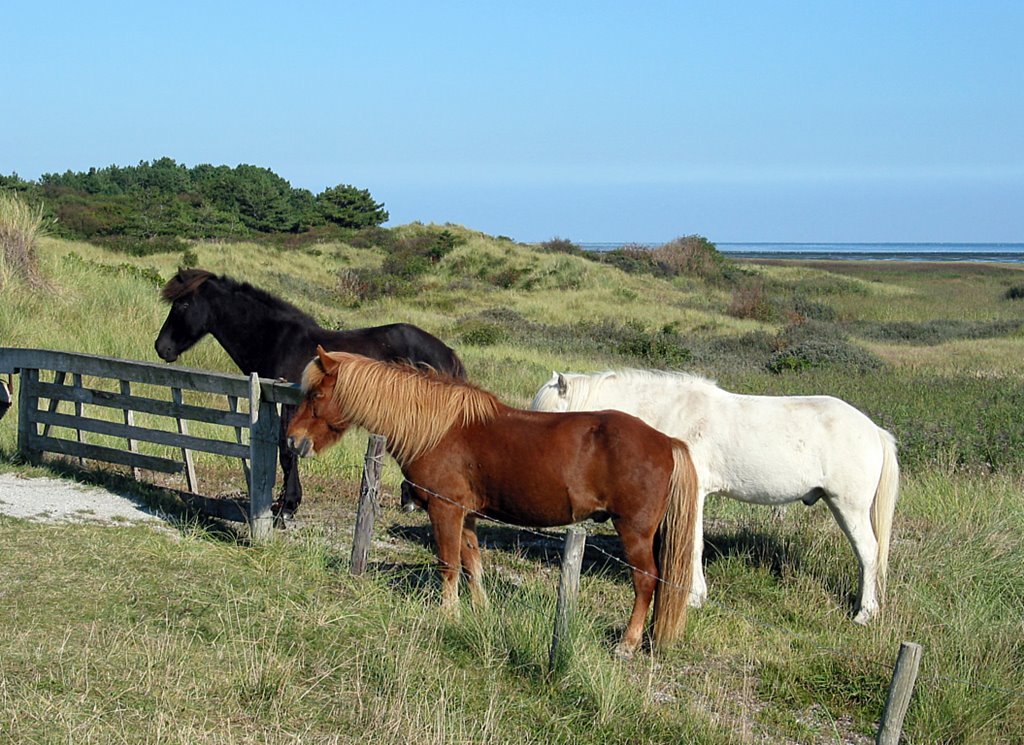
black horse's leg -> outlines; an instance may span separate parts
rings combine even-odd
[[[275,515],[279,517],[289,517],[296,512],[302,499],[302,489],[299,477],[298,466],[298,457],[287,445],[287,432],[289,424],[298,407],[290,405],[282,405],[280,421],[279,446],[279,458],[283,476],[283,484],[281,494],[273,507]]]
[[[408,481],[403,480],[401,484],[401,510],[407,513],[412,512],[423,505],[418,504],[414,489]]]

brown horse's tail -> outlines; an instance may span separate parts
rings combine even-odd
[[[693,547],[697,509],[698,480],[688,447],[684,442],[672,439],[674,465],[671,477],[666,512],[659,531],[660,541],[658,560],[660,581],[656,590],[653,620],[653,637],[656,646],[663,647],[674,641],[685,627],[689,597],[693,573]]]

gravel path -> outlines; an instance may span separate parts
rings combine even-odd
[[[48,478],[25,478],[13,473],[2,473],[0,477],[0,514],[46,523],[70,522],[79,523],[135,524],[142,523],[167,524],[167,516],[148,507],[127,493],[116,493],[100,487],[83,485],[73,481]]]

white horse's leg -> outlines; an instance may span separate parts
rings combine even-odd
[[[879,611],[876,589],[877,579],[877,555],[878,545],[870,520],[870,505],[874,494],[869,492],[867,499],[853,500],[844,496],[835,497],[830,495],[826,496],[825,500],[836,520],[849,540],[859,563],[859,599],[857,612],[853,620],[856,624],[866,625]]]
[[[696,501],[696,513],[694,533],[692,566],[693,566],[691,591],[688,601],[689,607],[701,607],[707,599],[708,592],[703,568],[702,559],[704,540],[704,528],[703,523],[704,505],[707,494],[700,492]]]

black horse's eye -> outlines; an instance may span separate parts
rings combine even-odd
[[[189,301],[185,301],[180,304],[179,308],[182,312],[183,311],[187,310],[189,306]]]

